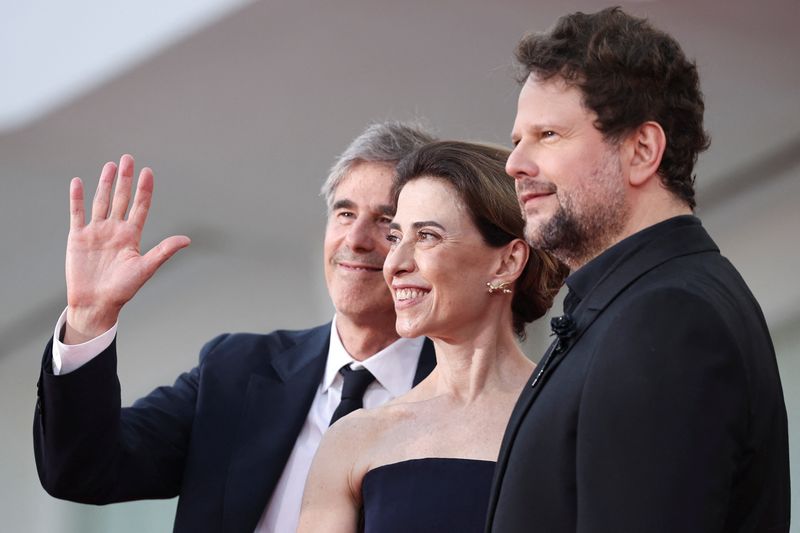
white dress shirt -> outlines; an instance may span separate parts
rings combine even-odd
[[[66,307],[58,319],[54,329],[53,340],[52,359],[53,374],[58,375],[67,374],[79,368],[110,346],[117,332],[117,322],[107,331],[95,338],[78,345],[66,345],[61,342],[61,334],[66,322]]]
[[[355,361],[346,351],[337,332],[335,315],[331,329],[329,349],[323,379],[319,385],[306,419],[280,478],[256,528],[255,533],[293,533],[297,528],[304,486],[312,460],[333,414],[340,401],[343,379],[338,370],[349,363],[353,369],[367,368],[375,378],[365,391],[363,402],[365,408],[377,407],[407,392],[411,389],[424,338],[400,339],[364,361]],[[66,309],[55,326],[53,348],[53,370],[56,375],[68,373],[77,369],[107,348],[116,336],[117,324],[98,337],[80,345],[66,345],[59,341],[66,317]]]

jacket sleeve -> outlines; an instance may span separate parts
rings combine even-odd
[[[616,533],[624,531],[706,533],[722,531],[737,463],[741,458],[748,422],[748,385],[740,353],[733,335],[717,310],[701,298],[683,290],[659,289],[638,296],[617,312],[594,349],[581,401],[577,432],[577,533]]]
[[[98,356],[74,372],[61,376],[52,374],[52,338],[45,351],[39,381],[33,428],[36,465],[40,481],[47,492],[55,497],[83,503],[100,504],[150,498],[169,498],[178,495],[189,443],[197,398],[202,360],[225,336],[220,336],[208,343],[201,353],[201,365],[179,376],[172,386],[158,388],[128,408],[121,408],[120,387],[117,372],[116,340]]]

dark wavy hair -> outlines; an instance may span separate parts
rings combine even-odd
[[[504,148],[490,145],[455,141],[440,141],[425,145],[411,153],[398,164],[393,189],[395,205],[402,188],[409,182],[422,177],[441,179],[454,187],[486,244],[491,247],[499,248],[518,238],[524,240],[524,221],[516,195],[513,180],[505,173],[505,164],[510,152]],[[555,296],[568,272],[568,268],[544,251],[531,248],[529,258],[522,273],[515,283],[515,290],[511,304],[514,331],[521,339],[525,339],[525,325],[544,315],[552,305]]]
[[[615,142],[646,121],[654,121],[661,125],[666,135],[666,147],[658,172],[663,185],[691,208],[695,207],[694,177],[693,170],[699,153],[708,148],[710,140],[703,126],[704,103],[695,62],[688,60],[674,38],[650,25],[647,20],[634,17],[614,6],[592,14],[578,12],[561,17],[549,31],[525,36],[515,50],[516,59],[524,69],[519,81],[523,83],[529,74],[544,80],[557,76],[581,90],[585,106],[597,115],[596,126],[608,141]]]

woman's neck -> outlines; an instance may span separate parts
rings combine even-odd
[[[462,340],[433,338],[436,350],[437,364],[435,371],[435,395],[448,395],[458,403],[470,404],[490,392],[511,392],[517,395],[535,366],[522,352],[509,325],[507,328],[488,327]]]

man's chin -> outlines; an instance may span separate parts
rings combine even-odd
[[[530,212],[523,212],[523,217],[525,221],[525,225],[524,232],[527,239],[539,239],[538,235],[541,235],[543,228],[552,223],[552,220],[555,215],[548,213],[541,209],[537,209]]]
[[[526,225],[524,233],[525,239],[530,246],[537,249],[543,249],[546,243],[543,234],[543,227],[540,223],[534,224]]]
[[[348,316],[359,317],[373,315],[377,318],[383,315],[389,315],[394,316],[394,307],[391,295],[385,284],[379,287],[366,287],[362,284],[351,284],[345,287],[338,287],[330,292],[331,299],[337,314]]]

